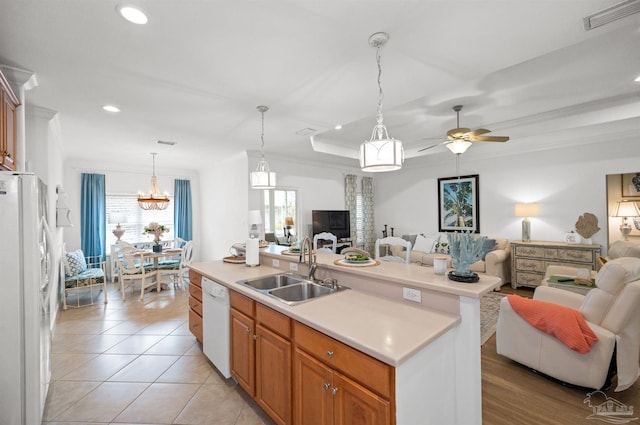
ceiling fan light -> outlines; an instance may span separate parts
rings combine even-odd
[[[461,154],[465,152],[472,144],[472,142],[460,140],[456,140],[446,145],[447,147],[452,153],[457,154]]]

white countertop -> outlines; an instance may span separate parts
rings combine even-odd
[[[360,291],[351,289],[291,306],[235,281],[283,272],[283,270],[265,265],[255,267],[214,261],[190,264],[191,268],[207,277],[289,316],[392,366],[398,366],[422,348],[458,324],[461,320],[458,315],[417,307]],[[500,283],[499,279],[493,278],[470,285],[450,281],[445,277],[433,275],[427,282],[429,268],[395,263],[383,263],[375,267],[348,268],[334,265],[333,261],[342,257],[338,255],[318,253],[319,267],[349,269],[350,273],[373,276],[379,279],[387,279],[395,283],[404,283],[452,294],[476,298]],[[261,259],[276,258],[292,260],[292,256],[284,256],[278,252],[286,247],[270,247],[262,251]],[[348,287],[348,281],[340,282]]]

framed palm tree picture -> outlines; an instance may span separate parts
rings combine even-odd
[[[439,207],[438,213],[439,217],[439,232],[449,232],[462,231],[480,233],[479,220],[479,175],[467,175],[469,176],[438,178],[438,185]]]

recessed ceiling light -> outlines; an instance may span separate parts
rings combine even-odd
[[[105,111],[115,113],[120,112],[120,110],[117,106],[111,105],[103,105],[102,108]]]
[[[128,21],[133,23],[142,25],[148,23],[148,18],[144,11],[136,7],[132,6],[118,6],[117,9],[121,16]]]
[[[342,129],[342,125],[338,125],[340,124],[337,125],[333,128],[336,130],[340,130]]]

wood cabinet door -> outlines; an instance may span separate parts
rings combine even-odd
[[[2,149],[2,165],[7,169],[15,171],[16,167],[15,161],[17,144],[16,135],[16,108],[10,97],[3,93],[3,132],[3,136],[4,141]]]
[[[333,373],[332,370],[300,349],[296,349],[294,355],[294,376],[293,387],[294,409],[294,423],[298,425],[329,425],[334,423],[334,414],[333,395],[331,394]]]
[[[256,401],[278,425],[291,424],[291,342],[283,338],[262,325],[258,323],[256,331]]]
[[[335,414],[334,421],[334,425],[387,425],[391,423],[391,418],[390,403],[347,377],[334,371],[332,392],[334,399],[334,410]]]
[[[255,396],[255,351],[254,330],[254,320],[241,313],[234,309],[231,309],[231,328],[230,332],[231,346],[231,374],[241,387],[251,396]]]

